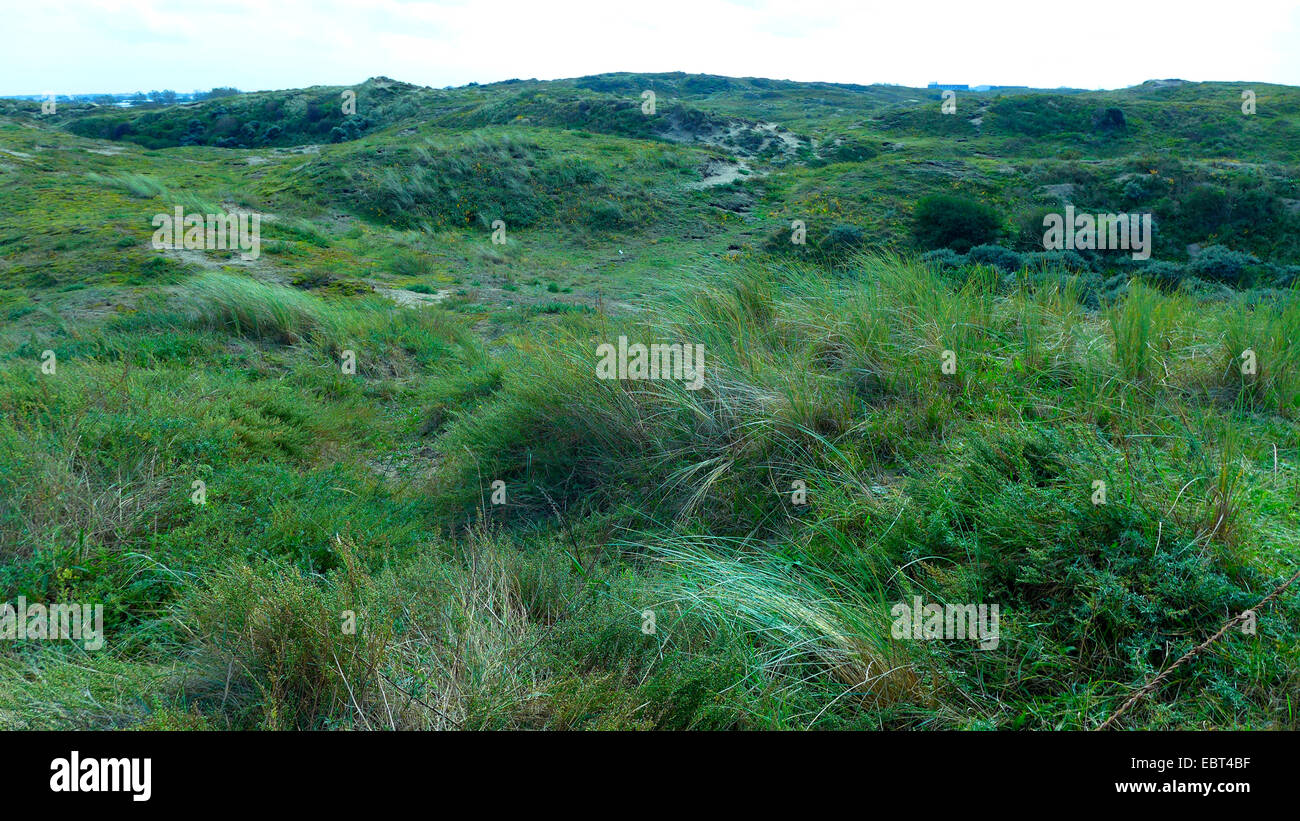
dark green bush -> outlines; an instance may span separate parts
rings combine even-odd
[[[821,252],[829,256],[841,256],[861,248],[865,242],[865,236],[863,230],[859,227],[847,224],[836,224],[830,230],[826,236],[819,242],[818,247]]]
[[[1246,284],[1250,267],[1260,261],[1253,255],[1232,250],[1221,245],[1213,245],[1203,248],[1188,265],[1188,272],[1194,276],[1239,287]]]
[[[874,158],[879,154],[879,150],[869,143],[858,140],[846,139],[838,142],[823,150],[821,156],[828,163],[851,162],[863,162]]]
[[[1044,220],[1050,214],[1059,214],[1062,209],[1058,206],[1037,208],[1017,218],[1012,228],[1013,235],[1010,244],[1013,250],[1024,252],[1040,252],[1044,250],[1043,240],[1045,231]]]
[[[1156,260],[1152,261],[1141,269],[1142,275],[1153,281],[1168,286],[1178,286],[1188,274],[1184,267],[1172,262]]]
[[[967,264],[967,257],[948,248],[944,248],[927,252],[921,255],[921,261],[929,264],[936,265],[941,270],[947,270],[959,267]]]
[[[947,247],[963,254],[973,246],[994,243],[1002,233],[1002,218],[993,207],[960,195],[937,194],[924,197],[918,202],[914,217],[913,232],[917,242],[924,248],[930,249]]]
[[[1044,251],[1025,253],[1020,255],[1023,266],[1038,269],[1052,267],[1080,273],[1088,271],[1092,268],[1087,259],[1075,251]]]
[[[1013,273],[1021,267],[1022,259],[1020,254],[997,245],[984,244],[972,248],[967,255],[970,262],[994,267],[1005,273]]]
[[[1093,129],[1106,134],[1121,132],[1127,130],[1127,122],[1123,110],[1112,107],[1099,110],[1093,116]]]

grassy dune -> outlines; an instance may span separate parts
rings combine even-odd
[[[938,119],[924,90],[666,75],[602,77],[445,90],[379,83],[369,124],[338,139],[307,111],[339,90],[264,93],[151,112],[70,111],[47,123],[6,102],[0,123],[0,405],[0,600],[102,602],[106,645],[28,641],[0,645],[0,726],[10,728],[1085,729],[1103,722],[1131,692],[1294,574],[1300,550],[1300,299],[1285,272],[1295,264],[1293,114],[1245,124],[1214,114],[1227,85],[1056,95],[1048,117],[1031,94],[978,98],[985,125]],[[1040,189],[1068,179],[1081,206],[1184,208],[1205,185],[1219,235],[1190,211],[1166,211],[1165,260],[1182,273],[1101,258],[985,264],[977,252],[923,257],[910,228],[920,198],[950,191],[997,207],[1012,256],[1019,218],[1053,203]],[[1255,634],[1233,631],[1126,714],[1125,727],[1300,729],[1300,600],[1293,589],[1260,613]],[[154,251],[150,218],[177,205],[206,214],[251,209],[266,214],[258,260],[227,251]],[[912,600],[1000,605],[998,646],[896,636],[891,607]],[[597,379],[597,346],[618,341],[702,345],[704,381]],[[730,122],[735,145],[673,139],[619,102],[653,83],[678,129]],[[1249,168],[1193,153],[1168,158],[1206,128],[1251,156]],[[1227,277],[1181,249],[1187,243],[1225,243],[1255,261]],[[1121,103],[1134,126],[1125,137],[1094,133],[1093,111]],[[247,145],[214,144],[240,131],[244,107],[260,113]],[[794,134],[787,151],[757,137],[771,122]],[[809,246],[789,248],[790,220],[809,221]],[[754,173],[704,186],[722,162]],[[1261,111],[1297,92],[1260,86]],[[267,139],[268,112],[280,111],[287,128]],[[1086,147],[1079,159],[1060,156],[1054,141]],[[491,242],[494,219],[507,221],[505,244]],[[1236,220],[1266,229],[1245,238]]]
[[[996,277],[975,275],[959,287],[932,269],[895,258],[862,258],[845,279],[807,268],[755,265],[738,275],[703,273],[652,321],[580,315],[492,355],[448,312],[331,304],[289,288],[219,274],[196,278],[175,297],[176,307],[121,319],[65,348],[54,379],[35,373],[28,356],[6,362],[2,434],[7,454],[0,519],[7,587],[29,597],[106,600],[112,649],[98,655],[42,646],[7,657],[6,710],[24,726],[146,726],[649,727],[1082,727],[1104,716],[1120,695],[1278,584],[1296,547],[1295,471],[1272,469],[1274,445],[1284,468],[1294,460],[1300,302],[1210,309],[1140,287],[1103,315],[1081,309],[1066,275],[1001,291]],[[1258,637],[1227,640],[1140,714],[1145,726],[1295,726],[1284,695],[1296,686],[1294,601],[1262,620]],[[701,391],[666,382],[606,382],[593,377],[595,342],[622,333],[633,339],[698,339],[711,357]],[[1001,645],[995,650],[892,639],[887,607],[911,597],[1002,602]],[[344,343],[366,352],[356,378],[340,374],[333,360]],[[1243,340],[1255,345],[1261,369],[1245,379],[1233,363]],[[492,479],[506,482],[507,505],[485,505]],[[358,615],[356,636],[330,629],[348,610]],[[206,482],[207,504],[191,504],[192,480]],[[807,505],[791,504],[793,481],[806,483]],[[942,351],[957,353],[956,374],[941,373]],[[1108,483],[1105,505],[1090,501],[1096,479]],[[655,611],[656,634],[642,634],[643,611]]]

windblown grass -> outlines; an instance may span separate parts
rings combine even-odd
[[[941,714],[972,669],[1001,682],[978,697],[983,721],[997,725],[1013,705],[1036,699],[1037,686],[1012,674],[1032,658],[1058,682],[1140,681],[1173,646],[1215,628],[1221,614],[1245,606],[1280,568],[1242,559],[1243,500],[1265,477],[1242,466],[1243,431],[1254,426],[1201,389],[1220,362],[1203,354],[1216,346],[1216,322],[1188,310],[1185,300],[1136,285],[1122,303],[1099,317],[1080,308],[1068,277],[1041,288],[975,273],[954,289],[931,270],[895,258],[861,258],[852,279],[834,279],[809,269],[752,269],[734,278],[703,277],[641,324],[578,317],[545,339],[518,347],[487,402],[451,423],[438,440],[448,459],[436,493],[507,519],[547,517],[556,506],[574,516],[603,510],[635,524],[646,555],[664,559],[679,575],[670,599],[754,644],[750,676],[825,689],[828,698],[804,718],[844,708],[846,693],[857,692],[891,715]],[[996,652],[945,647],[924,651],[889,640],[880,622],[889,605],[916,594],[957,602],[999,602],[1012,613]],[[708,376],[698,392],[676,382],[603,381],[594,377],[595,346],[621,334],[633,340],[698,342],[708,351]],[[1039,708],[1072,726],[1088,726],[1096,705],[1065,700]],[[504,509],[486,505],[487,484],[500,478],[511,491]],[[1273,386],[1294,378],[1295,362],[1271,358]],[[1274,388],[1261,409],[1285,417],[1293,410]],[[1232,669],[1221,664],[1204,673],[1221,687]],[[796,479],[809,491],[804,507],[789,501]],[[1261,323],[1289,322],[1282,306]],[[1092,497],[1099,481],[1108,489],[1103,503]]]
[[[198,326],[288,344],[309,340],[329,343],[337,339],[340,329],[339,313],[317,298],[296,289],[264,283],[244,277],[214,273],[202,275],[186,285],[180,309],[191,323]]]

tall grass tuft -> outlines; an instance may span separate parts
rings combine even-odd
[[[367,727],[372,698],[378,698],[379,672],[390,648],[392,623],[362,606],[373,598],[372,581],[356,563],[350,543],[336,537],[336,546],[344,557],[343,570],[326,577],[304,575],[298,568],[274,562],[258,566],[236,565],[212,575],[192,599],[181,622],[202,651],[209,675],[189,685],[192,699],[238,704],[251,721],[260,714],[260,724],[267,729],[314,729],[344,721],[349,726]]]
[[[134,173],[123,173],[111,175],[103,175],[91,172],[87,176],[90,180],[105,186],[118,189],[127,192],[133,197],[142,198],[163,197],[167,195],[168,190],[162,182],[151,176]]]
[[[1285,293],[1278,301],[1249,306],[1239,304],[1221,314],[1222,347],[1213,363],[1219,368],[1211,377],[1211,382],[1226,390],[1232,399],[1240,398],[1250,407],[1278,412],[1293,420],[1300,415],[1300,291]]]
[[[296,344],[307,340],[329,344],[337,342],[341,329],[340,312],[318,298],[293,288],[260,282],[246,277],[217,273],[210,273],[199,276],[185,285],[181,298],[181,308],[190,324],[285,344]]]
[[[863,596],[857,583],[808,566],[796,567],[761,550],[749,551],[733,540],[682,536],[653,541],[646,545],[648,556],[665,564],[673,573],[664,594],[685,610],[713,623],[718,630],[745,633],[755,649],[755,669],[750,673],[789,686],[820,678],[839,691],[836,699],[851,697],[861,705],[879,707],[919,697],[919,679],[903,649],[891,639],[888,613],[891,601]]]

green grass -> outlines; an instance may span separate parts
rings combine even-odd
[[[1182,263],[1189,243],[1223,243],[1280,267],[1295,263],[1295,89],[1259,85],[1259,119],[1231,117],[1238,89],[1220,83],[1117,91],[963,95],[952,119],[928,90],[698,76],[617,74],[434,91],[376,79],[357,92],[367,122],[333,142],[339,89],[263,92],[186,107],[107,112],[67,106],[55,121],[33,121],[21,104],[1,104],[0,258],[0,598],[103,603],[107,644],[100,652],[62,641],[0,646],[0,726],[30,728],[261,729],[1084,729],[1104,721],[1129,693],[1295,572],[1300,528],[1300,296],[1254,270],[1233,289],[1185,276],[1181,284],[1113,259],[1026,257],[1000,270],[965,258],[919,262],[911,228],[917,201],[952,192],[998,209],[1004,246],[1030,252],[1038,212],[1059,207],[1061,184],[1083,210],[1153,209],[1160,227],[1156,255]],[[1293,590],[1260,615],[1257,635],[1231,633],[1125,716],[1126,727],[1296,729],[1300,600]],[[154,252],[150,216],[179,206],[208,213],[233,206],[266,214],[259,260],[221,252]],[[889,608],[917,595],[930,602],[999,604],[1000,645],[895,638]],[[704,347],[704,382],[598,380],[596,346],[619,338]],[[753,172],[728,185],[696,188],[708,165],[737,158]],[[1095,128],[1095,111],[1122,107],[1125,132]],[[661,120],[640,113],[641,90],[659,94]],[[808,247],[788,243],[793,219],[807,222]],[[507,221],[505,245],[491,243],[496,218]]]

